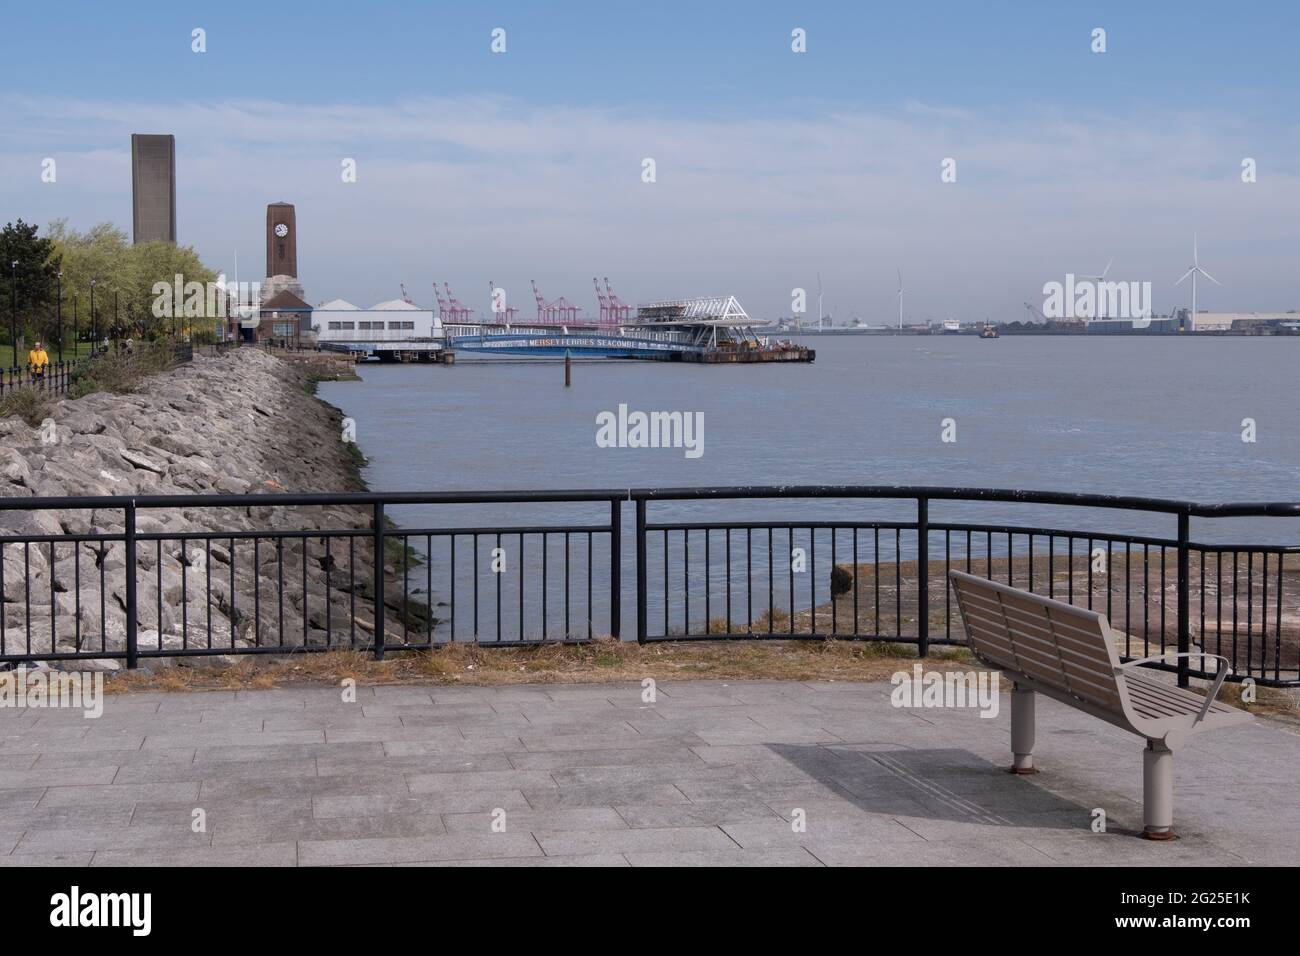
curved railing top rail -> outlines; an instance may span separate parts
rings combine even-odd
[[[130,506],[140,509],[179,507],[243,508],[253,506],[292,506],[440,504],[605,502],[627,499],[627,489],[598,489],[590,490],[554,491],[546,490],[417,492],[384,493],[380,492],[307,492],[297,493],[263,492],[239,494],[138,495],[62,497],[0,497],[0,510],[119,509]]]
[[[1300,502],[1244,502],[1206,503],[1151,497],[1009,489],[912,485],[746,485],[660,488],[547,490],[501,490],[426,492],[329,492],[165,495],[36,497],[0,497],[0,511],[114,508],[210,507],[364,505],[512,503],[576,503],[620,500],[641,501],[811,498],[914,499],[1041,504],[1163,513],[1201,517],[1300,517]]]
[[[1202,517],[1290,516],[1300,517],[1300,502],[1249,502],[1205,503],[1150,497],[1008,489],[932,486],[782,485],[755,485],[699,488],[636,488],[629,491],[630,500],[743,499],[784,498],[840,498],[915,499],[1044,504],[1155,512]]]

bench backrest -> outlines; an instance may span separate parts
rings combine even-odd
[[[1103,615],[959,571],[948,572],[955,591],[971,649],[989,663],[1012,672],[1018,672],[1044,686],[1114,712],[1124,712],[1116,670],[1120,664]]]

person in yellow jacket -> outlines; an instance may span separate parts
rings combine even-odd
[[[29,352],[28,362],[32,378],[34,384],[40,384],[43,388],[45,377],[45,373],[49,363],[49,357],[38,340]]]

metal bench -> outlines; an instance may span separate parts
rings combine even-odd
[[[1035,694],[1039,692],[1147,739],[1143,762],[1144,782],[1144,837],[1160,840],[1172,838],[1173,754],[1194,733],[1252,720],[1248,712],[1214,701],[1231,668],[1226,658],[1200,652],[1168,653],[1120,664],[1109,623],[1104,615],[961,572],[949,571],[967,634],[969,647],[979,660],[1005,673],[1015,682],[1011,700],[1012,773],[1033,773],[1034,716]],[[1215,657],[1220,663],[1212,686],[1204,698],[1140,672],[1140,664],[1182,656]]]

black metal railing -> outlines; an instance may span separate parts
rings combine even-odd
[[[1190,538],[1191,518],[1299,517],[1300,503],[1205,505],[1164,499],[959,488],[810,486],[632,490],[636,511],[637,636],[639,641],[750,638],[874,640],[915,644],[923,657],[932,645],[964,644],[962,623],[946,572],[955,568],[1106,613],[1119,637],[1119,656],[1132,659],[1173,651],[1223,655],[1234,663],[1235,677],[1273,685],[1300,685],[1300,615],[1294,597],[1284,598],[1288,577],[1300,571],[1299,545],[1194,543]],[[934,502],[1050,507],[1144,513],[1176,523],[1173,537],[1011,524],[931,520]],[[745,499],[765,502],[828,500],[858,520],[650,520],[651,501],[698,508],[704,502],[727,502],[732,511]],[[1213,676],[1214,665],[1198,654],[1158,666],[1178,673],[1180,682]],[[864,498],[909,502],[901,519],[860,520]]]
[[[382,658],[386,650],[430,647],[453,641],[516,644],[580,640],[620,633],[620,541],[622,492],[524,492],[511,493],[206,495],[74,498],[0,498],[0,528],[25,523],[4,520],[14,513],[53,515],[63,530],[0,533],[0,662],[117,658],[132,668],[145,658],[359,649]],[[542,504],[576,506],[599,513],[605,520],[499,524],[453,523],[399,528],[389,522],[389,509],[463,505],[534,508]],[[184,513],[188,529],[167,530],[168,517]]]
[[[946,571],[956,568],[1106,613],[1117,635],[1117,651],[1127,660],[1175,650],[1194,654],[1160,666],[1187,680],[1214,676],[1202,653],[1226,656],[1240,678],[1278,686],[1300,686],[1299,546],[1285,544],[1286,533],[1260,535],[1272,543],[1193,542],[1192,519],[1300,517],[1299,503],[1206,505],[1158,499],[955,488],[814,486],[410,494],[283,494],[73,498],[0,498],[0,662],[116,658],[133,667],[148,658],[357,649],[375,654],[465,641],[509,645],[622,636],[623,567],[635,567],[636,638],[641,641],[716,639],[871,640],[915,644],[923,657],[933,645],[963,644],[963,628]],[[1087,527],[936,518],[933,509],[1088,510]],[[1172,536],[1133,530],[1101,531],[1094,511],[1174,524]],[[624,501],[635,504],[635,529],[624,555]],[[797,509],[792,519],[774,516],[777,505]],[[741,518],[746,499],[764,515]]]
[[[40,371],[29,364],[18,368],[0,369],[0,397],[21,389],[30,389],[51,394],[66,394],[74,373],[81,360],[67,360],[65,361],[52,361]]]

